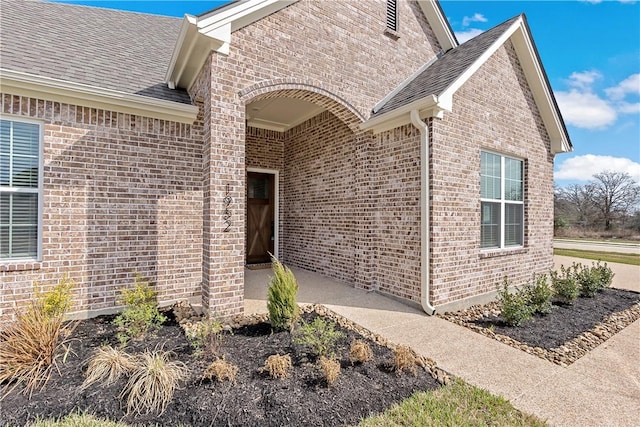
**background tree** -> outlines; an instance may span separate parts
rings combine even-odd
[[[613,221],[619,216],[626,216],[631,214],[635,210],[636,206],[640,201],[640,187],[631,177],[627,172],[604,171],[593,175],[594,180],[587,185],[587,190],[592,203],[600,213],[604,222],[606,230],[611,230]]]
[[[558,188],[555,193],[555,201],[556,217],[561,217],[572,224],[585,228],[593,226],[597,219],[597,211],[590,196],[588,186],[573,184],[565,188]]]

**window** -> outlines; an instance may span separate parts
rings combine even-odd
[[[36,122],[17,120],[9,120],[2,118],[0,122],[0,261],[19,259],[39,259],[40,207],[42,194],[40,142],[41,138],[41,125]]]
[[[524,164],[522,160],[483,151],[481,155],[481,248],[499,248],[523,246],[524,236],[523,170]]]
[[[397,4],[397,0],[387,0],[386,24],[386,28],[394,33],[399,31],[398,25],[399,17]]]

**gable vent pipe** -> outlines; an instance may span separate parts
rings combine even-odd
[[[430,228],[429,177],[429,160],[430,156],[429,147],[429,129],[427,124],[421,120],[418,110],[412,110],[410,114],[411,122],[420,132],[420,145],[421,193],[420,197],[421,215],[421,304],[424,311],[429,315],[434,315],[436,310],[429,301],[430,285],[429,257],[430,245],[430,239],[429,232]]]

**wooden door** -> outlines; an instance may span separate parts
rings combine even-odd
[[[274,205],[275,201],[274,194],[274,175],[265,173],[261,173],[249,172],[247,178],[247,223],[246,260],[247,264],[254,263],[270,262],[270,258],[269,253],[274,253]]]

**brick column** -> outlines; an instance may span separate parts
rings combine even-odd
[[[202,280],[203,306],[211,316],[227,316],[242,313],[244,309],[245,220],[245,106],[236,93],[233,82],[225,80],[225,76],[213,71],[211,74],[209,106],[205,106],[205,135],[203,145],[203,207],[204,211],[203,232],[203,275]],[[211,58],[213,70],[218,70],[226,59],[214,53]]]
[[[355,174],[354,178],[355,196],[352,215],[355,229],[354,243],[355,247],[354,260],[354,287],[369,290],[373,287],[373,261],[374,254],[372,246],[374,233],[374,224],[373,220],[374,204],[371,162],[372,135],[370,131],[365,132],[357,131],[354,135],[355,146],[354,151],[354,164]]]

